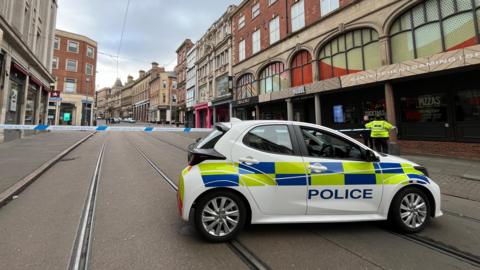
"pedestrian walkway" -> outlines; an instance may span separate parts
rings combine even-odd
[[[88,135],[88,132],[50,132],[11,141],[6,143],[0,144],[0,193],[4,191],[29,174],[38,168],[43,164]]]
[[[480,201],[480,161],[455,158],[436,157],[432,156],[408,155],[403,155],[402,157],[415,162],[427,168],[432,179],[439,184],[442,190],[442,193],[459,197],[472,200]]]

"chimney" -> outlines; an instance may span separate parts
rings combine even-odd
[[[159,64],[156,62],[152,62],[151,65],[152,65],[152,69],[154,69],[158,68]]]
[[[141,78],[145,76],[145,71],[143,70],[139,70],[139,78]]]
[[[133,76],[129,75],[128,75],[127,79],[127,83],[131,83],[133,80]]]

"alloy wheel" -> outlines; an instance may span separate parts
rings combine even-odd
[[[423,197],[416,193],[407,193],[403,198],[400,205],[400,217],[402,221],[406,226],[410,228],[415,229],[423,225],[427,218],[427,204],[423,198]]]
[[[227,197],[215,197],[208,202],[205,206],[202,211],[201,218],[202,224],[204,228],[209,234],[217,237],[221,237],[229,234],[234,231],[238,224],[240,220],[240,215],[239,208],[236,202],[231,199]]]

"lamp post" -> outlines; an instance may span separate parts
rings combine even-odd
[[[88,98],[89,84],[90,80],[90,76],[87,75],[86,78],[86,90],[85,97],[84,112],[83,116],[84,120],[84,124],[85,126],[89,126],[89,124],[87,118],[87,112]]]

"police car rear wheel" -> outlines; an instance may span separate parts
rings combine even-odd
[[[410,233],[414,233],[422,231],[429,221],[430,217],[430,204],[428,198],[423,191],[417,188],[411,187],[412,188],[407,188],[399,192],[395,197],[392,203],[392,207],[390,210],[390,219],[395,227],[396,227],[403,232]]]
[[[220,242],[227,241],[235,237],[245,224],[246,210],[243,202],[236,194],[225,191],[215,191],[209,194],[208,194],[199,201],[195,211],[195,219],[196,227],[200,234],[208,240],[214,242]]]

